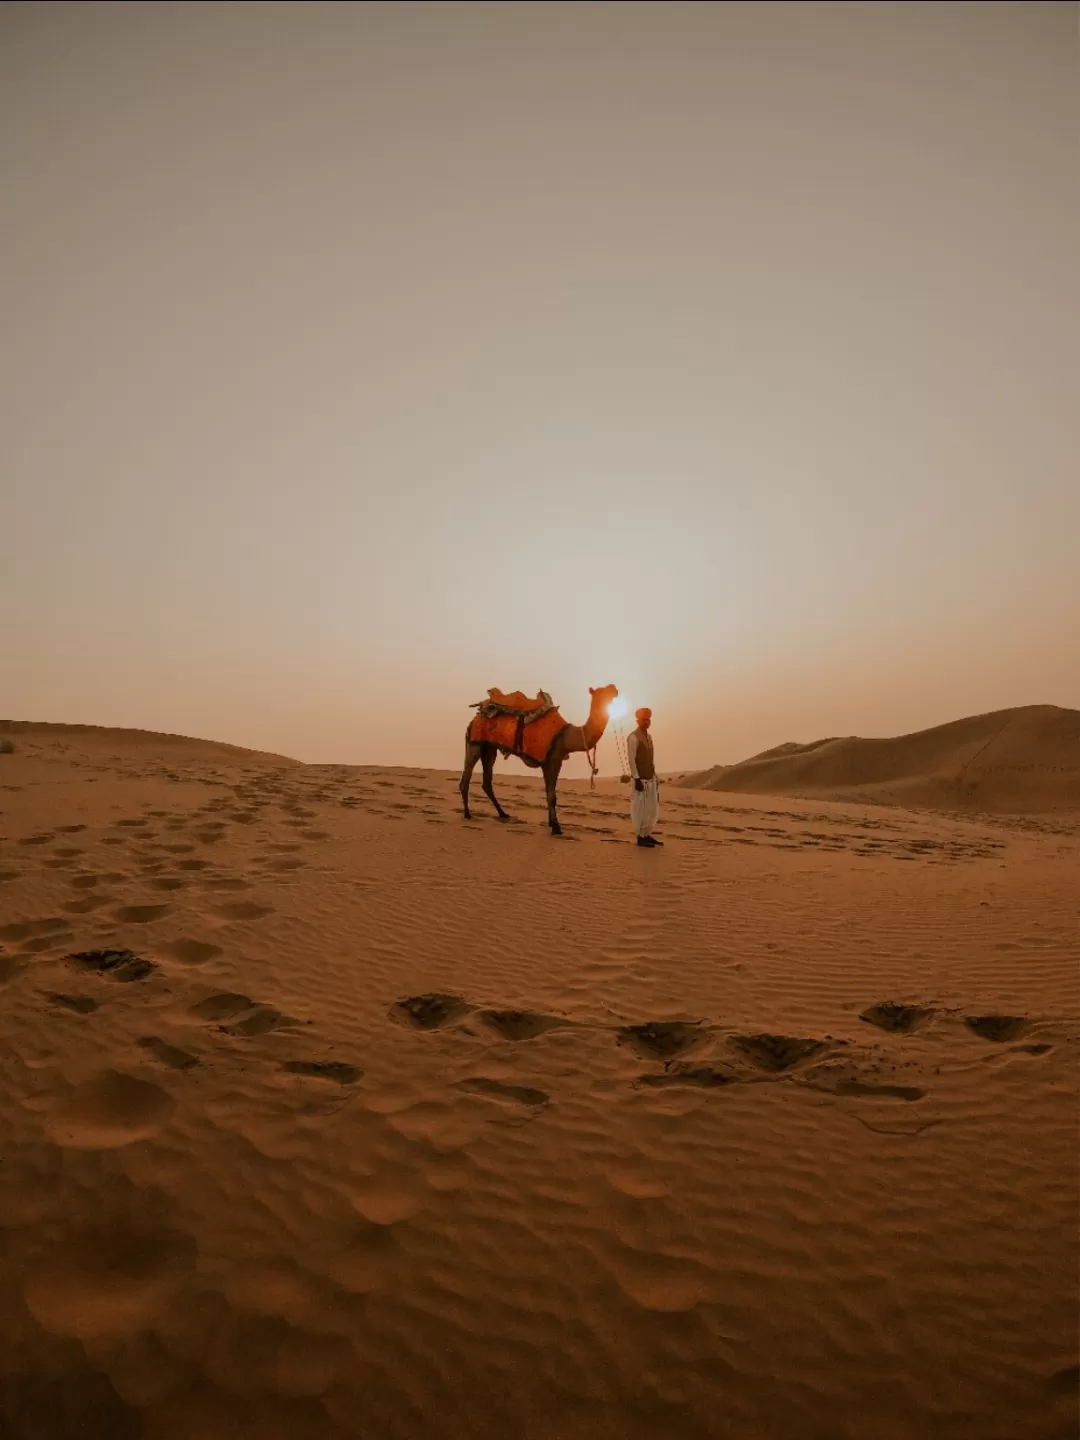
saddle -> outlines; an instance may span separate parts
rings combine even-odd
[[[524,717],[526,724],[539,718],[556,708],[549,693],[540,690],[535,698],[526,696],[524,692],[503,692],[495,687],[488,690],[488,699],[480,702],[474,702],[471,708],[475,708],[482,717],[491,718],[501,714]]]
[[[543,762],[554,739],[567,725],[548,693],[541,691],[533,698],[520,691],[507,693],[494,688],[489,690],[487,700],[474,703],[472,707],[478,713],[469,726],[469,738],[474,741],[483,741],[497,745],[504,756],[517,755],[538,764]]]

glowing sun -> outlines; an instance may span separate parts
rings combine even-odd
[[[628,709],[627,702],[623,697],[616,697],[608,704],[608,716],[612,719],[617,719],[625,715]]]

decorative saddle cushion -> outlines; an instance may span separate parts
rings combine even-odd
[[[527,757],[537,763],[543,763],[555,739],[568,723],[554,706],[542,711],[536,719],[528,719],[526,713],[507,711],[486,714],[486,704],[471,722],[468,733],[470,741],[493,743],[506,755],[510,754]]]
[[[475,702],[472,708],[477,709],[480,715],[491,716],[499,714],[524,715],[527,720],[535,719],[555,708],[551,696],[541,690],[534,699],[520,691],[512,692],[503,692],[495,687],[488,691],[488,700]]]

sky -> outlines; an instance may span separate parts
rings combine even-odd
[[[550,691],[569,720],[586,717],[589,687],[615,683],[633,706],[648,703],[662,771],[732,762],[782,741],[903,732],[1028,702],[1080,706],[1080,173],[1077,168],[1077,5],[1046,3],[156,3],[3,4],[0,28],[0,715],[187,733],[324,762],[459,766],[470,705],[493,687]],[[599,749],[602,771],[618,770],[611,741]]]

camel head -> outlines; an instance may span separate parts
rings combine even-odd
[[[590,687],[590,694],[591,698],[589,724],[590,731],[599,735],[603,734],[608,722],[609,717],[608,708],[610,704],[618,695],[618,690],[616,686],[610,684],[599,688]]]

